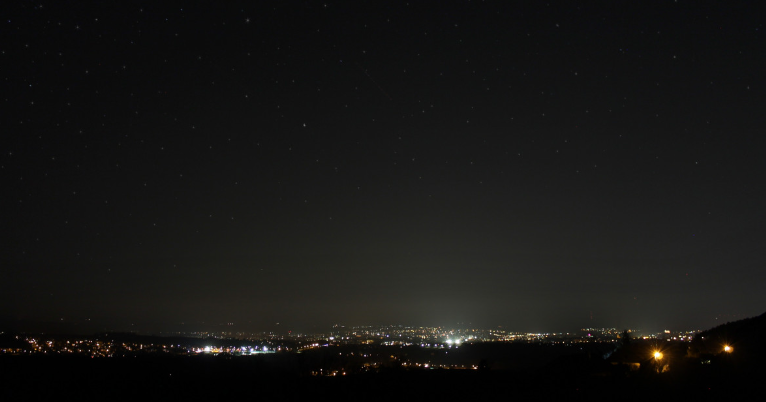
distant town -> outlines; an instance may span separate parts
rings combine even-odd
[[[582,397],[605,398],[623,394],[641,401],[660,394],[659,400],[697,399],[702,400],[744,399],[762,380],[766,318],[766,314],[704,330],[645,332],[636,329],[586,328],[571,332],[533,333],[512,332],[500,327],[492,329],[400,326],[333,326],[323,333],[178,332],[149,335],[127,332],[99,333],[87,336],[0,331],[0,369],[5,369],[0,394],[10,401],[33,394],[47,400],[62,395],[131,400],[150,394],[170,398],[194,400],[225,397],[234,399],[307,400],[323,394],[336,400],[355,400],[361,395],[370,400],[389,400],[410,396],[430,400],[483,399],[502,393],[528,399],[533,398],[575,400]]]
[[[639,330],[619,330],[615,328],[584,328],[574,332],[529,333],[513,332],[500,329],[454,329],[442,327],[421,327],[394,325],[384,326],[357,326],[349,327],[335,325],[330,331],[319,333],[282,333],[268,332],[256,333],[234,332],[182,332],[164,333],[159,336],[147,336],[130,333],[105,333],[87,336],[44,334],[2,334],[7,337],[12,335],[14,343],[2,345],[0,353],[15,355],[83,355],[95,358],[122,357],[153,354],[194,355],[220,355],[241,356],[283,353],[299,353],[312,349],[360,345],[413,347],[431,349],[457,349],[464,345],[491,342],[548,344],[553,345],[574,345],[588,343],[616,343],[626,334],[635,339],[667,341],[690,342],[699,330],[692,330],[676,332],[643,333]]]

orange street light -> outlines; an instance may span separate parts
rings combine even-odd
[[[724,346],[724,351],[728,353],[730,353],[734,350],[733,349],[731,346],[727,345]]]
[[[662,359],[663,355],[661,352],[657,351],[654,352],[654,357],[657,361],[658,360]]]

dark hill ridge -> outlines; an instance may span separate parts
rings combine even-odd
[[[614,399],[643,401],[650,400],[691,400],[696,401],[747,400],[759,392],[764,374],[763,360],[766,319],[765,315],[725,324],[703,332],[692,342],[635,339],[626,342],[607,359],[602,358],[614,344],[596,344],[571,347],[520,343],[467,345],[442,356],[429,349],[397,348],[398,357],[419,360],[424,357],[435,363],[452,363],[451,359],[469,358],[483,366],[481,370],[405,370],[391,363],[379,371],[361,372],[344,377],[315,377],[308,374],[308,370],[343,363],[337,355],[345,349],[322,348],[298,354],[264,355],[240,359],[224,355],[187,357],[170,355],[150,354],[127,358],[93,359],[81,356],[0,356],[0,400],[63,399],[135,400],[150,395],[163,399],[307,400],[314,399],[390,401],[396,399],[461,400],[490,399],[502,394],[524,400],[595,400]],[[119,341],[160,342],[162,338],[125,333],[98,334],[103,339]],[[661,350],[670,370],[656,370],[652,355],[654,349]],[[365,347],[365,351],[388,356],[392,348]],[[640,363],[637,370],[625,367],[626,363]],[[729,353],[722,350],[726,343],[734,349]]]
[[[702,356],[719,356],[728,355],[727,358],[739,363],[748,365],[760,364],[766,356],[766,313],[759,316],[727,323],[699,333],[694,339],[690,349],[690,353]],[[727,345],[732,352],[727,353],[724,349]]]

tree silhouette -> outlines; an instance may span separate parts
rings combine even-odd
[[[622,332],[620,340],[620,347],[623,348],[628,349],[631,344],[631,337],[630,332],[626,329],[622,331]]]

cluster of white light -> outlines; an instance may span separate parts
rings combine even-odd
[[[259,351],[258,347],[227,348],[222,348],[215,346],[205,346],[204,348],[192,349],[193,352],[200,353],[218,353],[229,352],[245,354],[272,353],[276,352],[267,346],[262,346]],[[281,350],[278,347],[277,350]]]

